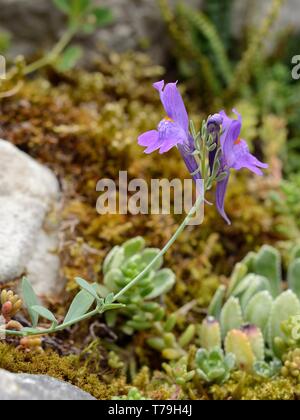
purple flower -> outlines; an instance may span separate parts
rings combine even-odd
[[[242,125],[242,116],[234,110],[232,111],[237,115],[237,119],[230,119],[224,111],[220,112],[220,116],[223,118],[222,127],[222,133],[220,139],[222,153],[220,162],[221,164],[220,173],[226,172],[227,176],[222,180],[217,183],[216,198],[216,205],[219,212],[229,225],[230,221],[224,209],[226,191],[230,175],[230,169],[240,170],[246,168],[258,175],[264,175],[260,168],[264,169],[268,168],[268,165],[261,162],[254,156],[250,152],[247,143],[243,140],[240,137]]]
[[[207,132],[212,136],[213,140],[217,147],[210,154],[209,152],[209,163],[211,172],[212,172],[215,159],[217,151],[217,148],[219,145],[219,141],[221,129],[221,126],[223,122],[223,117],[219,114],[214,114],[208,118],[207,125]]]
[[[162,154],[167,152],[176,146],[181,154],[190,173],[193,174],[194,181],[201,179],[201,175],[198,169],[198,164],[193,154],[195,147],[193,139],[189,131],[189,118],[181,95],[177,87],[177,83],[170,83],[165,85],[165,81],[161,81],[154,84],[153,86],[160,94],[160,98],[166,112],[166,116],[158,125],[157,129],[149,131],[141,135],[138,139],[138,144],[142,146],[146,147],[145,153],[149,154],[157,150]]]

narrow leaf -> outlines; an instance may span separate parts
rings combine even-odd
[[[22,283],[22,293],[25,304],[28,310],[29,315],[31,319],[33,327],[35,327],[38,325],[39,315],[34,311],[32,309],[33,306],[37,306],[40,304],[39,300],[34,291],[30,283],[26,277],[24,277]]]
[[[91,294],[84,290],[81,290],[75,297],[73,301],[65,318],[64,323],[67,323],[77,319],[86,314],[90,309],[95,301],[95,299]]]
[[[57,325],[58,325],[58,322],[52,312],[51,312],[47,309],[41,306],[33,306],[32,309],[34,311],[42,317],[52,322]]]
[[[93,286],[83,279],[79,278],[74,279],[79,286],[79,287],[87,292],[92,296],[98,301],[99,299],[99,297],[96,291]]]
[[[146,297],[151,300],[169,292],[173,287],[176,279],[173,271],[169,269],[165,269],[158,271],[152,281],[152,284],[153,288],[152,292],[148,295]]]

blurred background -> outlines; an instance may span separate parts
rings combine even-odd
[[[114,22],[106,28],[98,28],[93,35],[84,41],[90,52],[95,50],[97,42],[104,43],[110,48],[120,52],[130,49],[137,49],[149,51],[155,63],[169,64],[171,46],[161,8],[169,4],[173,11],[180,6],[190,11],[202,11],[210,19],[228,47],[228,40],[236,41],[237,45],[231,45],[230,55],[234,57],[236,53],[236,47],[243,44],[249,33],[249,28],[257,29],[272,5],[272,0],[187,0],[183,1],[173,0],[164,1],[148,0],[95,0],[93,4],[108,7],[112,10],[114,17]],[[11,32],[13,41],[11,54],[30,54],[35,53],[37,49],[49,48],[63,29],[65,20],[62,14],[50,0],[0,0],[1,9],[0,24],[1,30]],[[269,39],[267,43],[269,53],[276,48],[276,37],[294,34],[300,31],[299,0],[287,0],[282,2],[282,7],[276,23],[268,35]]]

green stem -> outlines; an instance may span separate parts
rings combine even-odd
[[[75,28],[70,28],[66,31],[62,37],[49,53],[40,59],[32,63],[26,67],[25,67],[24,71],[24,75],[28,75],[38,70],[43,67],[51,64],[56,61],[59,56],[64,50],[70,42],[74,36],[77,30]]]
[[[115,296],[113,302],[117,301],[121,297],[129,290],[137,284],[152,268],[161,257],[164,256],[169,249],[174,243],[190,222],[196,213],[203,201],[203,197],[201,194],[198,198],[195,204],[190,211],[182,223],[176,231],[172,237],[165,246],[155,258],[148,265],[140,274],[127,285],[117,294]],[[12,335],[21,337],[28,336],[33,336],[49,334],[55,333],[63,330],[73,325],[97,315],[100,311],[98,306],[97,308],[90,312],[84,315],[79,318],[52,328],[43,330],[38,330],[30,332],[15,331],[11,331],[7,330],[2,332],[8,335]]]
[[[203,201],[203,197],[201,194],[198,198],[195,204],[190,211],[182,223],[169,241],[165,246],[159,253],[143,271],[134,279],[118,293],[114,296],[114,301],[116,301],[139,282],[151,269],[162,256],[164,256],[171,246],[172,246],[179,236],[184,230],[194,216]]]
[[[41,330],[43,329],[30,332],[4,330],[0,331],[5,334],[10,335],[22,337],[27,336],[35,336],[49,334],[55,333],[61,331],[78,323],[96,315],[100,312],[98,306],[97,308],[80,317],[80,318],[75,319],[67,323],[62,324],[54,328],[52,328]]]

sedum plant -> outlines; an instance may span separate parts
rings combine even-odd
[[[188,356],[184,356],[177,361],[173,361],[169,363],[163,363],[162,367],[165,371],[170,381],[170,382],[183,387],[191,381],[192,381],[195,375],[195,370],[189,370],[188,365]]]
[[[269,363],[265,361],[258,361],[254,363],[253,368],[254,371],[257,375],[267,379],[272,378],[276,376],[281,372],[282,367],[282,363],[279,359],[275,359],[269,362]]]
[[[170,361],[176,361],[183,358],[187,356],[189,346],[193,340],[196,334],[196,326],[193,324],[189,325],[185,331],[177,338],[173,331],[176,325],[177,321],[176,313],[171,315],[163,322],[156,322],[153,326],[154,333],[153,336],[147,339],[147,344],[155,350],[160,352],[162,357]]]
[[[231,371],[234,369],[235,363],[235,356],[229,352],[226,356],[223,351],[220,347],[216,347],[210,350],[201,349],[197,352],[195,361],[196,365],[196,372],[199,377],[203,380],[208,383],[216,383],[221,384],[225,382],[229,379]]]
[[[209,317],[203,322],[201,330],[201,346],[209,350],[214,346],[224,347],[227,354],[232,353],[236,356],[236,366],[242,370],[255,371],[263,376],[272,376],[278,365],[278,359],[282,359],[285,352],[292,346],[296,347],[299,336],[295,337],[295,333],[299,333],[299,320],[300,312],[299,289],[300,279],[298,268],[300,262],[298,250],[294,250],[288,269],[288,279],[289,289],[285,290],[282,280],[282,264],[279,252],[271,246],[263,246],[258,253],[249,253],[242,262],[237,264],[232,274],[228,287],[221,286],[216,293],[209,308]],[[269,364],[265,363],[266,358],[275,360]]]
[[[137,400],[135,401],[142,400],[148,400],[148,398],[144,397],[141,393],[137,388],[134,387],[129,390],[127,395],[125,396],[116,396],[111,399],[114,400],[118,400],[122,401],[129,400]]]
[[[146,330],[152,327],[154,323],[161,320],[165,315],[164,309],[162,305],[154,300],[169,292],[173,287],[175,283],[175,275],[171,270],[166,268],[162,269],[163,259],[161,256],[157,261],[137,285],[126,292],[118,301],[126,306],[119,313],[123,315],[128,320],[122,326],[123,332],[127,334],[133,334],[134,331]],[[99,288],[103,297],[107,296],[111,293],[115,294],[130,283],[136,276],[146,268],[149,263],[159,254],[160,250],[153,248],[146,248],[144,239],[141,237],[136,237],[126,242],[121,246],[117,246],[113,248],[104,261],[103,268],[104,279],[103,284]],[[117,312],[106,315],[107,322],[110,327],[115,326],[117,319]]]

